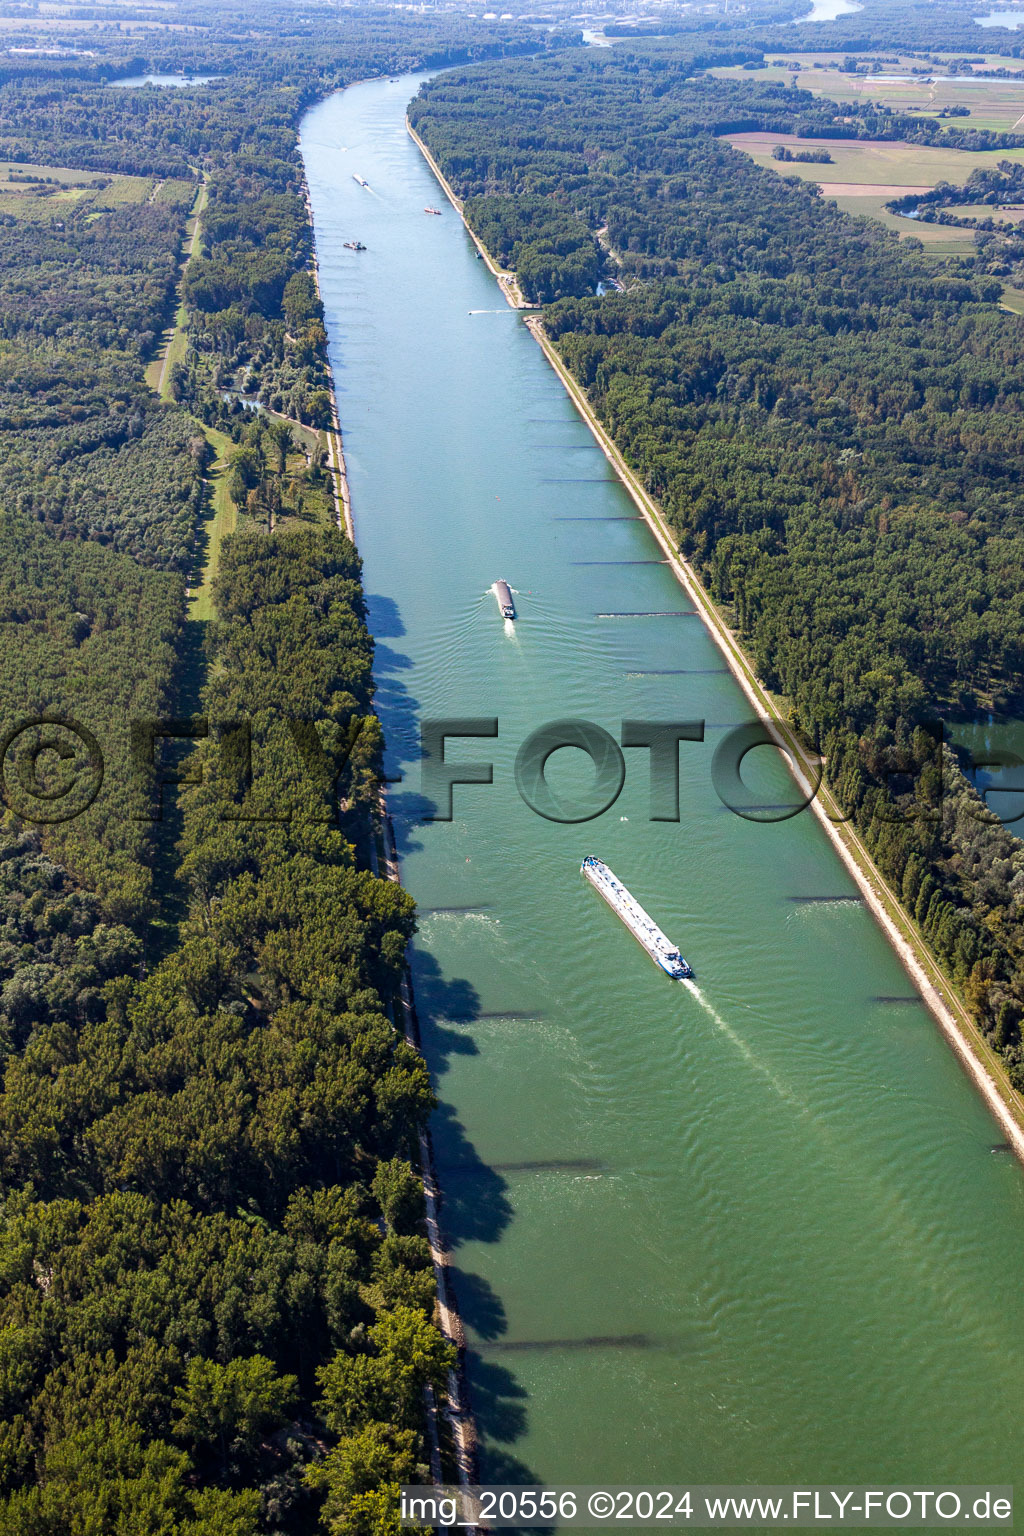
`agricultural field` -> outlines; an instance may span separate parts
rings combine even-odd
[[[1024,316],[1024,291],[1011,285],[1004,285],[1000,303],[1002,308],[1016,314]]]
[[[990,80],[961,76],[952,80],[942,80],[943,65],[934,65],[934,71],[915,80],[887,80],[888,75],[909,74],[923,70],[920,59],[889,57],[880,60],[881,75],[843,71],[841,56],[798,54],[782,56],[773,55],[767,69],[756,72],[753,78],[795,82],[813,94],[840,101],[875,101],[892,109],[936,117],[942,109],[957,105],[969,108],[970,119],[953,119],[958,125],[1008,132],[1018,128],[1024,132],[1024,71],[1021,60],[986,55],[986,67],[1013,69],[1018,78]],[[751,78],[750,72],[737,67],[710,71],[719,78]]]
[[[981,221],[991,218],[997,222],[1015,224],[1024,220],[1024,205],[1001,205],[997,207],[984,204],[975,203],[946,206],[942,211],[955,217],[969,218]]]
[[[48,222],[61,217],[88,195],[84,190],[74,189],[48,194],[30,189],[13,190],[10,186],[0,186],[0,213],[17,218],[38,222]]]
[[[196,191],[196,183],[187,180],[170,178],[157,183],[152,199],[159,204],[168,202],[190,207],[195,197]]]
[[[727,135],[730,143],[751,155],[760,164],[784,174],[794,174],[830,187],[841,185],[847,189],[842,195],[853,196],[861,186],[865,196],[877,195],[890,187],[889,196],[897,196],[902,191],[929,190],[943,180],[962,185],[973,170],[994,166],[1001,160],[1024,161],[1024,149],[969,151],[918,145],[901,141],[804,138],[787,134],[753,132]],[[825,148],[831,156],[831,164],[772,160],[772,151],[778,144],[794,151]]]
[[[835,200],[844,211],[875,218],[902,236],[918,238],[933,255],[949,255],[973,246],[972,230],[914,221],[886,211],[885,202],[907,193],[930,190],[942,180],[962,185],[973,170],[1007,159],[1024,162],[1024,149],[975,152],[937,148],[895,141],[803,139],[796,136],[758,132],[729,135],[729,143],[749,154],[759,164],[782,175],[794,175],[820,184],[824,195]],[[832,164],[819,164],[772,159],[772,149],[781,144],[793,150],[825,148],[832,155]]]
[[[108,31],[121,37],[157,31],[199,33],[209,30],[203,25],[155,19],[141,19],[136,16],[122,20],[113,9],[109,15],[96,14],[72,15],[43,14],[45,8],[40,6],[38,15],[0,16],[0,32],[19,34],[39,34],[33,40],[33,46],[45,45],[49,34],[61,31],[97,33]]]
[[[93,200],[96,209],[112,207],[124,203],[144,203],[148,200],[153,190],[154,183],[152,178],[123,175],[119,175],[111,178],[109,186],[97,193]]]
[[[43,164],[0,161],[0,213],[35,221],[48,221],[61,218],[69,209],[84,202],[91,202],[96,210],[108,209],[119,204],[144,202],[152,195],[154,183],[150,178],[105,173],[99,175],[78,169]],[[168,186],[175,189],[188,187],[188,201],[194,195],[194,187],[184,182],[168,182]],[[175,192],[168,195],[170,201],[186,201]]]
[[[887,193],[883,196],[867,197],[859,195],[849,196],[829,192],[828,194],[844,212],[874,219],[892,230],[902,238],[912,238],[921,242],[927,252],[934,257],[942,257],[974,254],[974,231],[970,229],[919,221],[890,212],[885,205],[894,194]]]
[[[43,164],[0,160],[0,192],[28,189],[39,183],[28,183],[20,179],[29,176],[42,179],[44,185],[56,183],[65,187],[95,187],[102,180],[106,180],[108,175],[79,169]]]

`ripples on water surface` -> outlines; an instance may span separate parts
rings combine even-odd
[[[438,189],[402,125],[409,81],[360,85],[308,113],[302,138],[316,217],[322,282],[377,656],[378,679],[404,880],[424,911],[414,957],[417,1004],[441,1106],[434,1127],[488,1477],[625,1481],[1010,1481],[1021,1467],[1024,1210],[1019,1167],[989,1150],[1000,1137],[929,1018],[907,980],[810,814],[758,827],[723,810],[710,783],[710,758],[721,732],[751,713],[697,617],[597,618],[602,613],[673,613],[691,607],[592,440],[516,314],[496,313],[497,289],[446,203],[442,219],[422,215]],[[617,738],[621,719],[706,719],[706,743],[681,746],[681,824],[648,823],[647,752],[629,748],[623,796],[606,815],[584,826],[554,826],[529,812],[512,787],[515,750],[536,725],[569,715],[598,721]],[[493,786],[456,789],[455,822],[424,824],[416,743],[422,717],[498,715],[499,740],[450,742],[450,759],[493,761]],[[692,989],[664,979],[577,871],[589,850],[607,859],[696,967]],[[779,762],[762,748],[751,765],[766,802],[793,797]],[[519,619],[508,636],[489,587],[500,576],[516,588]]]

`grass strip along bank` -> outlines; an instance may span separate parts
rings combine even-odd
[[[1024,656],[1019,573],[1024,546],[1010,462],[1024,446],[1016,380],[1005,373],[1015,321],[995,308],[1001,289],[967,260],[936,267],[880,229],[848,217],[798,180],[780,181],[725,144],[714,129],[836,134],[835,108],[779,86],[694,80],[686,51],[627,49],[614,57],[528,62],[449,74],[422,89],[409,118],[463,203],[466,218],[501,263],[516,267],[526,298],[546,303],[541,335],[585,413],[606,432],[605,446],[703,610],[753,703],[770,716],[805,772],[820,751],[827,777],[819,807],[926,998],[1020,1150],[1024,846],[990,815],[934,732],[936,717],[1015,708]],[[630,291],[590,297],[602,274]]]

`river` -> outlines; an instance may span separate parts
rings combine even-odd
[[[863,9],[863,5],[856,0],[813,0],[811,12],[795,19],[797,24],[811,22],[815,23],[830,22],[842,16],[854,13]]]
[[[363,83],[310,109],[302,128],[330,344],[376,654],[403,879],[421,907],[412,965],[423,1043],[441,1102],[432,1131],[487,1479],[633,1482],[1009,1482],[1024,1469],[1024,1180],[1013,1158],[990,1149],[1001,1139],[811,814],[759,826],[724,809],[710,780],[713,747],[750,709],[519,315],[509,309],[403,125],[417,78]],[[535,726],[568,715],[595,721],[618,739],[621,719],[706,720],[706,742],[680,748],[680,823],[648,821],[647,751],[628,749],[625,789],[610,811],[583,826],[546,821],[527,808],[513,786],[515,752]],[[448,743],[449,758],[493,762],[494,784],[455,787],[455,820],[424,822],[418,743],[422,719],[498,716],[499,739]],[[608,859],[695,966],[697,991],[663,978],[577,872],[588,851]],[[570,798],[591,780],[566,750],[551,761],[551,782]],[[787,797],[780,765],[762,748],[756,770],[766,804]],[[508,633],[488,587],[501,576],[517,590],[518,622]]]

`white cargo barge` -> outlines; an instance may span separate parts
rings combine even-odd
[[[693,970],[667,937],[606,864],[594,856],[587,856],[582,861],[581,872],[598,891],[654,961],[672,978],[681,979],[692,977]]]
[[[505,580],[499,579],[492,585],[502,617],[508,620],[515,620],[516,612],[511,590],[509,585]]]

